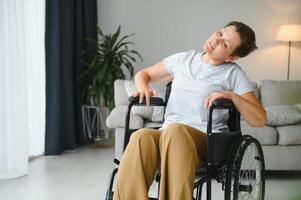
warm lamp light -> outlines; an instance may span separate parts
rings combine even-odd
[[[301,40],[301,25],[285,25],[281,26],[276,37],[277,42],[278,41],[289,42],[288,62],[287,79],[288,80],[289,80],[290,62],[290,55],[291,43],[294,42],[300,42]]]
[[[285,25],[281,26],[278,32],[276,39],[278,41],[283,41],[287,42],[291,41],[292,42],[296,42],[301,41],[301,25]]]

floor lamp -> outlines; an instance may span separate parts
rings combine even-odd
[[[301,25],[282,25],[279,30],[277,34],[276,39],[278,41],[287,42],[289,43],[288,56],[288,61],[287,76],[287,80],[289,80],[290,64],[290,58],[291,46],[292,42],[300,42],[301,40]]]

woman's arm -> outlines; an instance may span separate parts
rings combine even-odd
[[[265,124],[266,117],[266,113],[264,109],[258,100],[253,92],[248,92],[240,96],[230,91],[226,91],[224,92],[217,92],[213,93],[209,96],[207,98],[205,101],[205,105],[204,105],[206,109],[209,108],[212,103],[215,99],[222,98],[231,99],[234,104],[248,124],[255,127],[263,127]]]
[[[170,74],[166,69],[163,61],[161,61],[161,62],[143,69],[137,72],[135,76],[135,83],[138,91],[132,95],[135,96],[139,96],[139,100],[141,103],[144,97],[146,98],[146,105],[149,105],[150,100],[150,96],[157,96],[156,91],[150,90],[148,86],[148,83],[155,82],[166,81],[170,81],[172,80],[172,76]]]

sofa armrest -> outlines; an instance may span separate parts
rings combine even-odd
[[[125,82],[126,80],[117,79],[116,81],[115,79],[114,86],[114,98],[115,106],[127,105],[129,104],[128,100],[128,96],[125,86]]]
[[[110,114],[106,120],[106,125],[111,128],[115,128],[120,127],[118,128],[123,128],[125,127],[125,123],[127,111],[128,109],[128,105],[121,105],[117,106],[112,110]],[[131,113],[130,120],[130,129],[138,129],[143,127],[144,121],[142,117],[133,113]]]

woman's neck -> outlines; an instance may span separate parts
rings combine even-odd
[[[206,53],[204,53],[201,57],[202,61],[206,63],[206,64],[215,65],[220,65],[226,62],[223,60],[219,60],[213,59]]]

